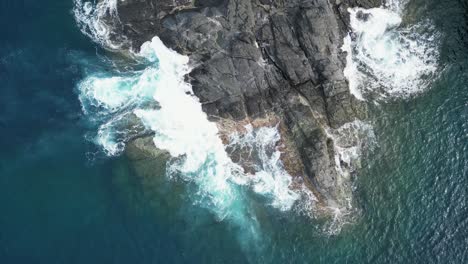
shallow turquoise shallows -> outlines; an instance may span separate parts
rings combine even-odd
[[[112,74],[110,63],[123,60],[103,50],[80,32],[73,18],[73,0],[2,0],[0,4],[0,264],[64,263],[68,264],[143,263],[425,263],[468,263],[468,2],[464,0],[410,0],[403,16],[403,24],[409,25],[423,21],[431,24],[438,33],[438,76],[423,93],[405,99],[391,98],[369,102],[372,123],[376,138],[375,148],[363,156],[363,167],[356,180],[355,203],[358,209],[351,223],[344,226],[338,234],[329,235],[330,221],[317,220],[288,211],[283,212],[270,206],[260,198],[242,191],[243,200],[233,208],[254,208],[256,221],[246,221],[242,226],[227,219],[223,221],[208,208],[193,201],[198,187],[181,181],[167,179],[162,172],[154,178],[144,178],[136,175],[124,156],[108,158],[99,147],[91,142],[102,121],[83,114],[78,84],[92,73]],[[256,236],[245,231],[250,222]]]

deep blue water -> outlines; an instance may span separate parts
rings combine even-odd
[[[85,76],[91,65],[106,66],[98,58],[106,53],[79,32],[71,13],[73,5],[72,0],[2,0],[0,6],[0,263],[242,263],[246,262],[285,263],[467,263],[468,257],[468,4],[461,0],[426,0],[410,1],[411,17],[426,17],[444,36],[440,44],[440,64],[444,70],[428,91],[414,98],[371,105],[378,147],[366,157],[364,167],[357,181],[356,195],[360,211],[356,222],[345,227],[337,236],[324,235],[320,221],[267,209],[258,210],[263,240],[244,246],[235,227],[223,222],[217,222],[209,212],[192,204],[182,184],[166,181],[163,177],[152,180],[137,178],[124,157],[91,159],[90,154],[98,151],[97,147],[85,139],[85,135],[96,129],[82,114],[76,86]]]

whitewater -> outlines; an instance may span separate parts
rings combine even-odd
[[[377,101],[386,99],[407,98],[424,92],[432,81],[437,75],[438,69],[437,64],[438,56],[437,43],[439,36],[430,25],[430,21],[423,21],[415,25],[405,25],[402,17],[407,1],[389,0],[383,7],[370,9],[358,8],[349,8],[351,32],[344,40],[343,50],[347,52],[347,66],[344,72],[349,81],[350,90],[358,99],[363,100],[370,98]]]
[[[165,47],[159,38],[155,37],[152,41],[144,44],[137,56],[144,59],[151,65],[139,72],[134,72],[129,76],[89,76],[79,84],[80,97],[85,113],[110,114],[113,118],[101,125],[96,140],[109,156],[119,155],[124,149],[127,138],[112,136],[125,131],[114,131],[113,123],[131,114],[140,120],[146,128],[154,132],[153,142],[157,148],[168,151],[174,159],[169,166],[170,177],[180,177],[184,180],[194,182],[199,186],[199,199],[205,201],[204,207],[214,210],[219,219],[239,217],[238,202],[243,193],[236,186],[243,185],[252,186],[253,190],[270,198],[271,205],[281,210],[289,210],[301,195],[290,188],[292,180],[283,167],[279,158],[280,154],[278,150],[262,156],[262,162],[269,165],[255,175],[247,175],[241,167],[231,161],[219,136],[216,124],[209,121],[198,100],[192,93],[191,86],[184,81],[184,77],[190,70],[187,57]],[[248,134],[242,137],[243,144],[256,144],[250,147],[275,146],[280,137],[276,126],[257,130],[250,128]],[[141,107],[152,100],[158,107],[148,108]]]

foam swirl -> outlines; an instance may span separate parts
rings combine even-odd
[[[362,100],[366,97],[371,97],[379,99],[400,97],[405,98],[425,91],[431,79],[436,76],[438,68],[437,64],[438,54],[436,47],[437,36],[427,22],[411,26],[403,25],[402,17],[404,2],[394,0],[387,2],[386,7],[369,9],[357,8],[349,9],[351,21],[351,33],[345,38],[343,49],[348,52],[347,65],[345,72],[350,84],[350,90],[357,98]]]

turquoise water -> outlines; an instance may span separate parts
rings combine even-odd
[[[169,181],[165,177],[143,178],[135,174],[125,157],[107,158],[98,147],[85,138],[94,134],[98,124],[82,113],[77,86],[91,72],[111,70],[109,55],[81,34],[71,14],[73,1],[48,0],[40,1],[3,1],[0,5],[0,22],[0,43],[0,263],[242,263],[246,262],[285,263],[466,263],[468,259],[468,103],[468,3],[460,0],[411,0],[403,21],[409,24],[426,19],[443,35],[439,44],[439,76],[424,93],[405,99],[392,99],[370,104],[377,147],[364,157],[364,167],[356,182],[357,212],[353,224],[346,225],[337,235],[328,235],[326,231],[331,223],[274,209],[257,197],[249,201],[249,208],[255,208],[260,240],[248,241],[252,237],[242,235],[242,228],[228,221],[218,221],[211,211],[192,202],[196,187],[179,181]]]

